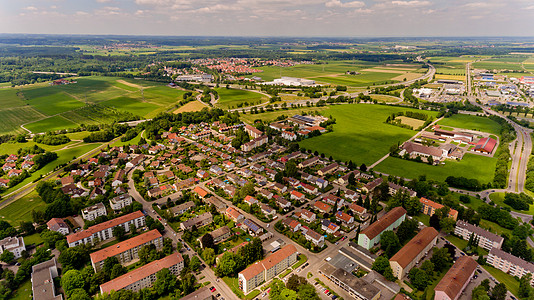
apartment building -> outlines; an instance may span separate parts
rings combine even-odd
[[[109,200],[110,202],[110,206],[114,211],[118,211],[127,206],[132,204],[132,197],[128,194],[123,194],[118,196],[117,196]]]
[[[195,226],[198,228],[206,225],[212,223],[213,219],[212,215],[209,211],[205,213],[201,214],[181,223],[180,226],[182,230],[188,230]]]
[[[434,300],[457,300],[469,283],[475,272],[478,265],[476,261],[467,256],[461,256],[449,270],[437,285],[434,290],[435,294]]]
[[[7,237],[1,240],[0,241],[0,254],[6,251],[12,252],[14,254],[14,258],[17,259],[21,257],[22,256],[22,252],[26,250],[26,249],[23,237]]]
[[[119,263],[124,264],[139,258],[138,252],[143,246],[153,244],[159,252],[163,247],[163,237],[156,228],[154,230],[146,232],[142,234],[129,239],[112,246],[110,246],[90,254],[91,263],[96,273],[103,267],[105,259],[112,257],[117,257]]]
[[[55,289],[54,282],[54,278],[58,277],[58,267],[57,262],[55,257],[49,260],[33,266],[32,269],[31,279],[33,299],[36,300],[63,300],[63,297],[61,293],[56,294]]]
[[[401,207],[395,207],[390,211],[378,220],[370,225],[359,234],[358,239],[358,244],[368,250],[376,245],[380,242],[380,238],[381,234],[385,231],[392,230],[398,227],[405,220],[407,211]]]
[[[436,245],[438,233],[433,227],[425,227],[400,250],[390,259],[390,265],[393,271],[394,276],[401,280],[410,270],[414,266]]]
[[[489,251],[493,248],[497,248],[500,249],[504,240],[501,236],[497,235],[472,224],[459,220],[456,223],[456,225],[454,233],[461,237],[465,240],[469,240],[472,235],[479,240],[477,245]]]
[[[239,287],[246,295],[248,293],[263,283],[271,279],[285,270],[296,262],[298,253],[296,247],[290,243],[261,261],[254,263],[238,274]]]
[[[422,197],[421,199],[420,197],[420,202],[422,205],[422,212],[427,215],[432,216],[434,215],[435,211],[446,206],[443,205]],[[458,211],[451,209],[450,208],[448,216],[456,221],[458,217]]]
[[[103,203],[98,203],[96,204],[82,209],[82,216],[84,220],[92,221],[96,219],[96,218],[100,216],[107,215],[107,212],[105,207]]]
[[[116,278],[101,285],[100,286],[100,290],[101,294],[109,293],[112,291],[118,291],[124,289],[130,290],[134,292],[137,292],[144,288],[151,287],[156,280],[156,273],[166,267],[173,275],[178,276],[181,271],[184,267],[184,260],[180,254],[175,253],[158,260],[154,261]]]
[[[129,232],[132,224],[137,228],[145,226],[145,216],[141,211],[137,211],[90,227],[88,229],[73,233],[67,236],[67,242],[70,248],[81,244],[85,244],[89,243],[93,244],[98,241],[102,241],[107,240],[113,237],[113,227],[120,226],[124,227],[125,231]]]
[[[520,278],[524,275],[528,273],[532,273],[534,275],[534,264],[533,264],[513,255],[503,251],[497,248],[492,248],[487,256],[486,261],[489,265],[513,276],[516,276]],[[534,276],[531,282],[532,286],[534,283]]]

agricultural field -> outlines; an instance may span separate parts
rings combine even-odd
[[[4,89],[0,89],[0,102],[2,109],[12,108],[19,107],[26,105],[22,99],[17,95],[18,91],[15,89],[10,88],[6,88]]]
[[[474,154],[466,153],[461,161],[451,160],[446,160],[444,165],[433,166],[423,163],[415,162],[393,157],[389,157],[374,168],[375,171],[411,179],[416,178],[422,175],[426,175],[430,179],[443,181],[449,176],[472,178],[478,179],[482,183],[487,183],[492,181],[497,159]]]
[[[20,107],[5,109],[0,110],[0,120],[3,120],[0,123],[0,134],[15,133],[22,133],[27,132],[20,127],[20,126],[26,123],[41,119],[46,116],[29,106]]]
[[[374,100],[375,100],[379,102],[394,103],[401,102],[402,100],[402,99],[392,96],[386,95],[376,94],[372,94],[370,95],[373,101]]]
[[[436,74],[435,77],[436,80],[441,79],[448,80],[452,80],[465,81],[466,78],[465,75],[459,75],[441,74]]]
[[[14,226],[18,226],[21,221],[32,221],[31,212],[33,210],[39,210],[43,211],[46,205],[41,199],[35,190],[19,199],[0,209],[0,220],[6,221]]]
[[[444,118],[437,123],[440,125],[447,126],[472,130],[476,130],[489,133],[496,135],[500,135],[500,125],[489,118],[477,116],[461,114],[456,114],[448,118]]]
[[[486,69],[492,71],[496,71],[498,72],[502,70],[520,71],[523,70],[520,62],[517,63],[507,62],[492,61],[486,60],[488,61],[484,61],[473,63],[473,68],[482,69]]]
[[[268,101],[268,97],[262,94],[254,92],[243,90],[238,89],[216,88],[216,90],[219,96],[219,99],[216,105],[217,106],[225,109],[238,108],[240,104],[243,107],[254,105],[266,102]]]
[[[46,115],[51,116],[68,111],[78,108],[83,107],[85,104],[82,102],[63,92],[57,92],[57,93],[41,96],[29,98],[30,99],[26,102],[38,111]],[[27,93],[24,92],[26,97],[28,97]]]
[[[424,125],[425,121],[417,119],[404,116],[399,116],[394,119],[400,119],[402,124],[404,124],[412,127],[415,129],[419,128],[420,126]]]
[[[103,102],[101,104],[111,107],[115,109],[129,112],[135,115],[143,116],[147,115],[153,111],[157,108],[159,108],[155,105],[147,102],[144,102],[138,99],[130,96],[122,96]]]
[[[203,109],[204,108],[208,108],[210,107],[204,104],[199,101],[195,100],[188,103],[175,110],[173,113],[178,114],[178,113],[187,112],[199,111]]]
[[[385,123],[385,119],[393,113],[409,111],[416,111],[412,109],[381,105],[361,104],[344,105],[332,106],[320,112],[325,116],[331,116],[336,119],[333,132],[324,134],[320,136],[304,140],[299,143],[301,147],[308,149],[316,150],[320,153],[324,153],[328,156],[345,161],[351,160],[358,164],[363,163],[370,165],[388,153],[391,146],[405,141],[414,135],[414,131]],[[437,113],[429,111],[424,113],[436,118]]]
[[[31,123],[24,125],[25,128],[29,130],[33,133],[42,133],[46,132],[72,128],[78,127],[78,124],[71,121],[60,115],[47,118]]]

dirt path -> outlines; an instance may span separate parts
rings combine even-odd
[[[145,87],[132,83],[122,80],[116,80],[116,82],[132,87],[140,89],[144,89]]]

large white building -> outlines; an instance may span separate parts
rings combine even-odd
[[[291,77],[280,77],[282,78],[280,78],[272,80],[274,81],[262,83],[265,85],[275,85],[294,86],[314,86],[316,81],[307,79]]]
[[[500,270],[513,276],[520,278],[528,273],[534,274],[534,264],[533,264],[513,255],[503,251],[497,248],[492,248],[489,253],[486,260],[487,263],[495,268]],[[534,275],[531,281],[531,285],[534,284]]]
[[[4,251],[8,251],[13,253],[16,260],[22,256],[22,251],[25,251],[26,249],[23,237],[7,237],[2,240],[0,240],[0,254],[4,252]]]
[[[178,276],[184,267],[184,261],[181,254],[174,253],[159,260],[154,261],[116,278],[101,285],[100,286],[100,290],[101,294],[108,293],[112,291],[118,291],[124,289],[130,290],[134,292],[137,292],[144,288],[151,287],[156,280],[156,273],[165,268],[167,268],[173,275]]]
[[[296,262],[298,253],[296,247],[290,243],[263,260],[255,263],[245,269],[238,274],[239,288],[246,294],[247,294],[263,283],[271,279],[285,270]]]
[[[358,244],[368,250],[376,245],[380,242],[380,238],[381,234],[385,231],[392,230],[398,227],[405,219],[407,213],[405,209],[401,207],[395,207],[385,215],[375,222],[370,225],[359,234],[358,239]]]
[[[83,219],[90,221],[92,221],[96,219],[96,218],[100,216],[107,215],[107,212],[105,207],[103,203],[98,203],[96,204],[82,209],[82,215]]]
[[[33,266],[32,269],[31,279],[32,285],[32,292],[34,300],[63,300],[63,297],[61,293],[56,294],[55,289],[54,282],[54,278],[58,277],[58,268],[55,256],[50,260],[44,262]]]
[[[497,235],[483,229],[479,227],[463,221],[459,220],[456,222],[455,234],[461,237],[465,240],[469,240],[472,236],[479,239],[478,246],[489,251],[493,248],[497,248],[500,249],[504,240],[503,237]]]
[[[127,206],[132,204],[132,197],[128,194],[123,194],[110,199],[110,206],[114,211],[118,211]]]
[[[67,242],[70,248],[82,244],[94,244],[97,240],[101,241],[109,239],[113,237],[113,228],[120,226],[124,228],[126,232],[129,232],[132,224],[137,228],[145,226],[145,216],[141,211],[137,211],[102,223],[89,227],[88,229],[73,233],[67,236]]]

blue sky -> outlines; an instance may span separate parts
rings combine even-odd
[[[174,35],[271,36],[495,36],[534,36],[534,0],[463,0],[363,0],[359,1],[335,0],[15,0],[0,0],[0,33],[82,34]]]

